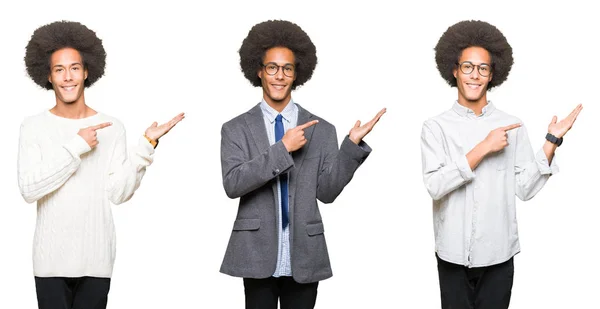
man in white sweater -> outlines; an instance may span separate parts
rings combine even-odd
[[[84,90],[103,76],[106,56],[102,43],[95,33],[80,23],[61,21],[40,27],[34,33],[26,48],[25,62],[29,76],[42,88],[55,90],[56,105],[51,109],[25,119],[21,125],[18,162],[18,182],[21,193],[28,204],[37,201],[37,219],[33,250],[34,274],[39,308],[76,308],[87,309],[106,308],[107,299],[115,256],[115,235],[110,203],[119,204],[129,200],[139,186],[147,167],[152,163],[154,150],[160,138],[184,118],[183,112],[163,125],[152,124],[140,138],[137,145],[128,155],[124,125],[116,119],[96,111],[85,104]]]

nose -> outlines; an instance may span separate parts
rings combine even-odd
[[[63,70],[65,71],[64,77],[64,81],[71,81],[72,79],[71,71],[68,69]]]
[[[472,79],[478,79],[480,76],[478,69],[478,67],[474,67],[473,71],[471,72],[470,77]]]
[[[280,80],[284,79],[284,75],[283,72],[284,68],[282,67],[278,67],[278,71],[276,72],[275,77],[276,79]]]

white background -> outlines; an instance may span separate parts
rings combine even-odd
[[[511,308],[599,308],[600,268],[597,257],[600,233],[598,193],[598,42],[600,23],[592,8],[579,1],[560,2],[564,4],[494,1],[433,3],[422,1],[403,4],[374,1],[332,4],[321,1],[254,1],[231,3],[223,1],[194,5],[172,1],[108,4],[78,1],[13,1],[0,7],[0,89],[2,148],[0,155],[0,308],[37,308],[31,258],[32,239],[35,225],[35,204],[25,204],[18,191],[16,169],[19,126],[23,118],[53,107],[54,92],[40,89],[27,77],[23,60],[27,42],[36,27],[61,19],[80,21],[98,33],[108,54],[106,76],[85,92],[88,105],[125,122],[130,145],[155,120],[163,123],[183,110],[188,117],[161,140],[154,162],[132,200],[113,209],[117,231],[117,256],[109,298],[109,308],[243,308],[243,280],[218,273],[236,212],[237,200],[227,199],[221,184],[220,157],[220,130],[222,123],[248,110],[261,99],[261,90],[250,85],[240,72],[238,50],[252,25],[268,19],[288,19],[300,25],[310,36],[317,47],[319,63],[311,81],[293,93],[295,101],[337,126],[340,141],[357,119],[368,121],[382,106],[389,109],[366,140],[375,150],[334,204],[321,205],[334,277],[320,283],[316,308],[440,308],[430,200],[422,182],[419,139],[423,121],[450,108],[458,93],[444,83],[436,68],[433,49],[443,31],[463,19],[482,19],[498,26],[513,47],[515,62],[507,82],[487,95],[499,108],[524,120],[535,152],[541,146],[552,115],[564,117],[580,102],[585,108],[555,156],[561,170],[531,202],[517,202],[522,251],[515,259],[515,277]]]

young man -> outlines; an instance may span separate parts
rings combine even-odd
[[[21,126],[18,162],[18,181],[21,193],[28,204],[37,201],[37,219],[33,250],[34,274],[39,308],[61,308],[86,309],[106,307],[115,254],[115,234],[109,201],[117,205],[129,200],[139,186],[147,167],[152,163],[154,150],[160,138],[184,118],[183,113],[159,127],[155,121],[147,130],[131,153],[127,154],[125,128],[117,119],[96,111],[85,104],[84,90],[103,76],[106,56],[102,43],[95,33],[80,23],[61,21],[40,27],[34,33],[26,48],[25,61],[28,73],[36,84],[55,93],[56,105],[51,109],[25,119]]]
[[[441,37],[435,49],[437,65],[442,77],[453,87],[458,88],[458,99],[449,110],[424,122],[421,141],[424,183],[433,200],[433,216],[442,308],[508,308],[510,299],[513,279],[513,256],[520,251],[516,222],[515,195],[524,201],[531,199],[544,185],[550,176],[558,171],[553,155],[583,107],[579,104],[568,117],[558,123],[555,115],[551,121],[543,147],[534,156],[525,127],[519,119],[496,108],[486,97],[486,91],[505,82],[513,63],[512,49],[501,32],[494,26],[482,21],[462,21],[450,27]]]
[[[316,199],[326,203],[333,202],[353,176],[356,170],[372,150],[363,140],[386,110],[381,110],[374,119],[362,126],[357,122],[339,148],[335,127],[294,102],[291,97],[292,90],[309,80],[317,63],[316,49],[309,37],[299,26],[287,21],[267,21],[253,26],[239,50],[242,70],[247,79],[255,86],[262,86],[263,100],[246,112],[225,123],[222,128],[221,157],[224,189],[230,198],[240,198],[237,216],[221,268],[222,273],[244,278],[246,308],[276,309],[279,299],[282,308],[313,308],[316,300],[318,282],[332,276],[324,235],[324,228]]]

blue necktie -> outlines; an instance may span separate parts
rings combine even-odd
[[[282,221],[282,226],[284,229],[287,225],[289,220],[288,217],[288,179],[287,174],[280,174],[279,178],[280,180],[281,201]],[[282,121],[282,115],[279,113],[275,119],[275,141],[277,142],[281,140],[284,135],[284,127]]]

